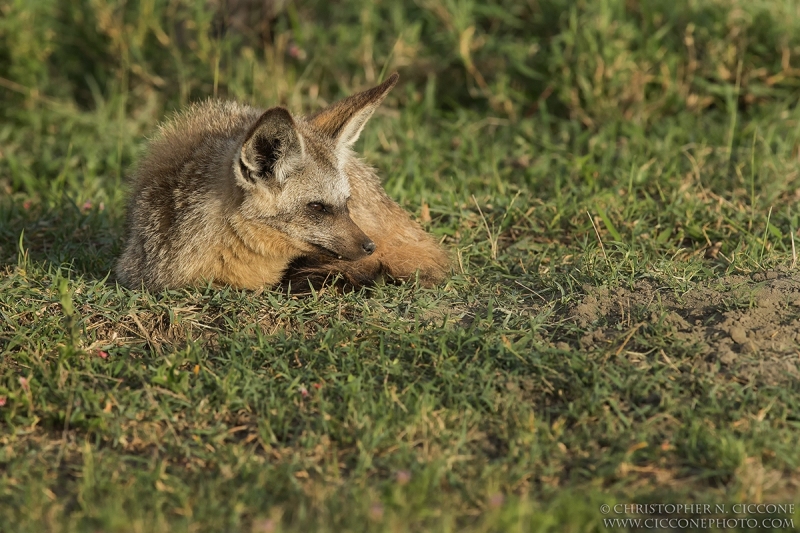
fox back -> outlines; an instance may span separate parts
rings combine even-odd
[[[417,277],[427,286],[443,279],[449,262],[441,247],[385,193],[375,172],[354,155],[351,148],[371,115],[397,81],[396,73],[379,86],[345,99],[310,117],[295,117],[279,106],[265,111],[232,102],[209,101],[194,105],[162,126],[132,177],[126,244],[117,266],[117,277],[123,285],[157,290],[212,282],[242,288],[255,288],[279,284],[282,280],[318,282],[339,275],[348,283],[357,287],[385,278],[401,281]]]

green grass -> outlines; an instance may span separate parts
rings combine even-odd
[[[593,322],[576,319],[577,305],[649,282],[678,300],[693,289],[776,270],[798,282],[792,248],[800,222],[800,7],[790,0],[570,1],[295,2],[281,11],[266,42],[247,29],[221,33],[213,11],[190,1],[13,1],[0,5],[0,466],[0,531],[158,532],[201,531],[606,531],[602,503],[800,503],[800,382],[796,373],[798,347],[779,357],[771,352],[725,366],[697,342],[682,340],[658,303],[640,307],[611,299],[614,308]],[[410,284],[345,294],[191,289],[153,294],[117,287],[112,270],[123,236],[126,173],[157,122],[187,102],[214,95],[306,113],[375,82],[397,69],[402,80],[364,131],[357,149],[383,174],[387,191],[417,217],[430,213],[426,226],[453,254],[453,276],[430,291]],[[727,293],[705,316],[712,326],[727,312],[754,308],[754,296]],[[781,365],[776,373],[751,371],[755,363]],[[796,307],[786,307],[785,323],[800,320]],[[800,513],[779,515],[800,527]]]

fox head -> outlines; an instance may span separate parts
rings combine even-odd
[[[353,156],[350,149],[374,111],[397,82],[399,76],[395,73],[380,85],[337,102],[309,118],[295,118],[283,107],[275,107],[264,112],[250,129],[234,161],[233,170],[236,183],[245,193],[240,212],[251,222],[268,226],[281,232],[303,253],[322,253],[344,260],[356,260],[372,254],[377,246],[351,219],[348,209],[350,183],[345,171],[347,160]]]

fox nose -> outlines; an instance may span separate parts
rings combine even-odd
[[[368,255],[370,255],[374,252],[376,248],[376,244],[372,241],[368,240],[362,244],[362,248],[364,252]]]

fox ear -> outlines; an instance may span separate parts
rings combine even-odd
[[[339,146],[349,147],[357,140],[364,126],[375,110],[398,81],[399,75],[395,72],[388,77],[382,84],[363,92],[348,97],[333,104],[310,118],[310,123],[328,137],[333,138]]]
[[[240,171],[246,180],[253,182],[257,179],[275,179],[280,185],[284,182],[291,171],[303,157],[304,147],[302,139],[298,133],[293,119],[287,109],[276,107],[265,111],[250,130],[240,152]]]

